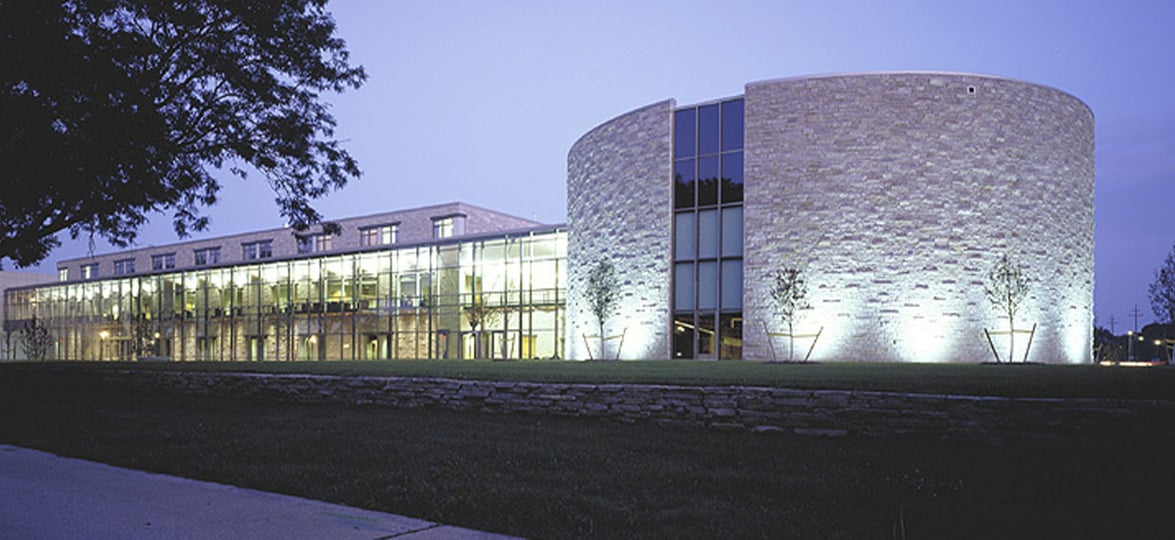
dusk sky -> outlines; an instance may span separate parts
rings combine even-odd
[[[670,97],[681,105],[741,94],[746,82],[795,76],[864,71],[951,71],[996,75],[1051,86],[1076,96],[1090,106],[1096,117],[1096,269],[1095,312],[1097,324],[1123,332],[1133,324],[1132,309],[1139,306],[1139,327],[1154,320],[1145,291],[1175,240],[1175,16],[1175,3],[1169,0],[1061,1],[816,1],[530,2],[337,0],[330,5],[355,62],[366,67],[370,80],[358,91],[327,97],[339,123],[338,134],[363,168],[364,177],[315,205],[329,219],[459,200],[555,224],[565,221],[566,153],[578,137],[600,123],[631,110]],[[241,181],[226,174],[221,203],[207,211],[212,225],[200,238],[282,226],[270,191],[260,176]],[[178,241],[163,214],[140,233],[140,247]],[[38,270],[52,273],[56,260],[87,256],[88,241],[62,237],[64,243]],[[114,251],[98,241],[94,253]]]

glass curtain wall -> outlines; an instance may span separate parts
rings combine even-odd
[[[675,113],[674,132],[674,195],[673,354],[677,358],[741,359],[742,337],[743,166],[744,102],[739,98],[720,102],[678,109]]]
[[[46,328],[52,337],[48,359],[93,360],[132,360],[158,356],[174,360],[254,361],[496,358],[501,359],[563,358],[566,251],[566,231],[558,228],[523,234],[348,254],[7,290],[4,352],[8,358],[25,358],[22,336],[30,323]]]

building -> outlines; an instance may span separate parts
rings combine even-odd
[[[1052,88],[990,76],[943,73],[876,73],[794,78],[750,83],[742,95],[685,107],[669,99],[626,113],[591,130],[574,144],[568,156],[568,260],[567,349],[570,358],[586,358],[595,320],[583,300],[588,269],[602,256],[614,261],[623,287],[622,314],[606,334],[623,336],[621,356],[644,358],[772,358],[790,344],[769,292],[774,274],[783,267],[800,268],[808,283],[810,309],[802,310],[794,334],[819,335],[795,340],[814,360],[968,362],[991,361],[993,348],[1006,351],[1006,336],[995,335],[990,345],[983,331],[1007,328],[984,295],[988,272],[1004,253],[1031,278],[1031,292],[1017,317],[1017,330],[1034,330],[1029,362],[1090,363],[1093,286],[1093,114],[1080,100]]]
[[[770,359],[796,347],[816,361],[981,362],[1008,348],[1006,326],[985,296],[988,272],[1005,254],[1031,278],[1031,289],[1017,316],[1017,360],[1060,363],[1091,362],[1093,265],[1093,114],[1081,101],[1056,89],[1014,80],[970,74],[903,72],[791,78],[747,84],[745,94],[682,107],[670,98],[601,123],[573,144],[568,156],[567,226],[541,224],[459,203],[343,220],[343,236],[273,230],[59,263],[61,283],[7,290],[5,328],[12,332],[34,315],[51,326],[58,341],[55,358],[107,359],[155,355],[178,359],[262,360],[404,358],[655,358]],[[798,268],[808,284],[808,301],[789,336],[772,300],[770,285],[780,268]],[[601,333],[590,308],[586,277],[602,258],[616,266],[620,305]]]
[[[34,316],[48,327],[57,341],[50,358],[100,360],[164,357],[176,360],[299,360],[417,358],[561,358],[566,229],[458,203],[337,220],[342,234],[324,235],[320,229],[300,234],[280,229],[140,249],[58,263],[59,283],[6,290],[5,303],[10,311],[4,325],[10,336]]]

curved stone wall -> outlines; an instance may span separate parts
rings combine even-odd
[[[567,205],[568,227],[568,288],[565,348],[570,359],[589,359],[589,351],[583,337],[599,335],[596,317],[589,310],[585,294],[586,276],[596,261],[606,257],[614,263],[620,287],[620,306],[605,329],[607,335],[624,335],[623,345],[617,340],[609,342],[606,356],[615,358],[618,346],[621,358],[668,358],[672,212],[671,174],[673,100],[667,100],[631,112],[604,123],[583,136],[572,147],[568,155]],[[591,339],[591,355],[599,356],[598,341]]]
[[[769,295],[771,273],[783,266],[801,267],[808,280],[811,309],[804,311],[797,332],[824,329],[812,355],[815,360],[876,361],[989,361],[993,356],[982,329],[1006,329],[983,293],[989,269],[1007,252],[1031,280],[1031,292],[1016,320],[1019,328],[1037,327],[1028,361],[1064,363],[1089,362],[1092,321],[1094,136],[1092,111],[1076,98],[1048,87],[986,76],[933,73],[887,73],[789,79],[754,83],[746,86],[745,181],[744,358],[770,358],[766,331],[783,332]],[[1017,361],[1027,336],[1018,336]],[[1006,337],[995,344],[1006,355]]]

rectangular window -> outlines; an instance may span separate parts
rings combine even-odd
[[[675,265],[674,282],[674,309],[681,311],[693,311],[695,307],[695,289],[694,268],[693,263],[678,263]]]
[[[67,281],[68,279],[68,269],[66,268],[62,268],[58,270],[58,275],[59,281]]]
[[[114,261],[114,275],[124,275],[133,274],[135,271],[135,263],[134,259],[123,259]]]
[[[700,211],[698,214],[698,258],[717,258],[719,237],[718,222],[718,211],[713,209]]]
[[[696,176],[694,159],[686,159],[676,161],[674,166],[675,190],[674,196],[676,208],[690,208],[695,206],[695,180]]]
[[[211,248],[206,248],[194,250],[195,260],[195,265],[200,266],[219,264],[220,260],[220,247],[209,247]]]
[[[435,219],[433,223],[433,237],[437,239],[453,237],[454,227],[454,219],[450,217]]]
[[[721,184],[721,198],[723,203],[739,202],[743,201],[743,181],[744,177],[743,164],[743,152],[733,152],[731,153],[722,154],[721,175],[722,179]]]
[[[736,207],[722,208],[721,256],[725,257],[741,257],[743,254],[743,207]]]
[[[719,168],[719,160],[718,156],[703,157],[698,159],[697,182],[697,206],[708,206],[717,204],[718,200]]]
[[[741,309],[742,305],[742,287],[743,279],[741,258],[731,260],[723,260],[721,264],[721,307],[724,309]]]
[[[364,228],[360,229],[360,246],[373,246],[379,244],[379,234],[378,227],[372,227],[370,228]]]
[[[247,260],[262,259],[272,257],[272,240],[265,240],[242,244],[242,259]]]
[[[95,279],[99,277],[99,265],[100,264],[96,263],[84,265],[80,266],[82,279],[90,280]]]
[[[699,107],[698,122],[698,154],[701,155],[718,153],[719,149],[719,107],[718,104]]]
[[[175,253],[169,253],[167,254],[158,254],[152,256],[152,270],[157,271],[175,268]]]
[[[321,234],[315,236],[315,252],[323,252],[331,250],[333,245],[333,235]]]
[[[696,258],[696,235],[695,214],[692,212],[678,212],[675,216],[675,260],[692,260]]]
[[[675,157],[679,158],[690,157],[696,155],[696,111],[695,107],[676,111],[674,127],[675,135],[674,139]]]
[[[722,103],[722,117],[721,121],[722,141],[722,150],[725,151],[742,149],[744,142],[744,100],[738,99]]]
[[[385,225],[361,228],[360,231],[360,245],[365,246],[388,245],[396,243],[398,234],[398,224]]]
[[[312,235],[300,236],[297,237],[297,252],[300,254],[314,253],[332,250],[333,241],[332,240],[333,236],[326,234],[310,234]]]
[[[704,261],[698,263],[697,270],[697,281],[698,285],[697,294],[697,306],[699,310],[712,310],[718,307],[718,264],[714,261]]]

